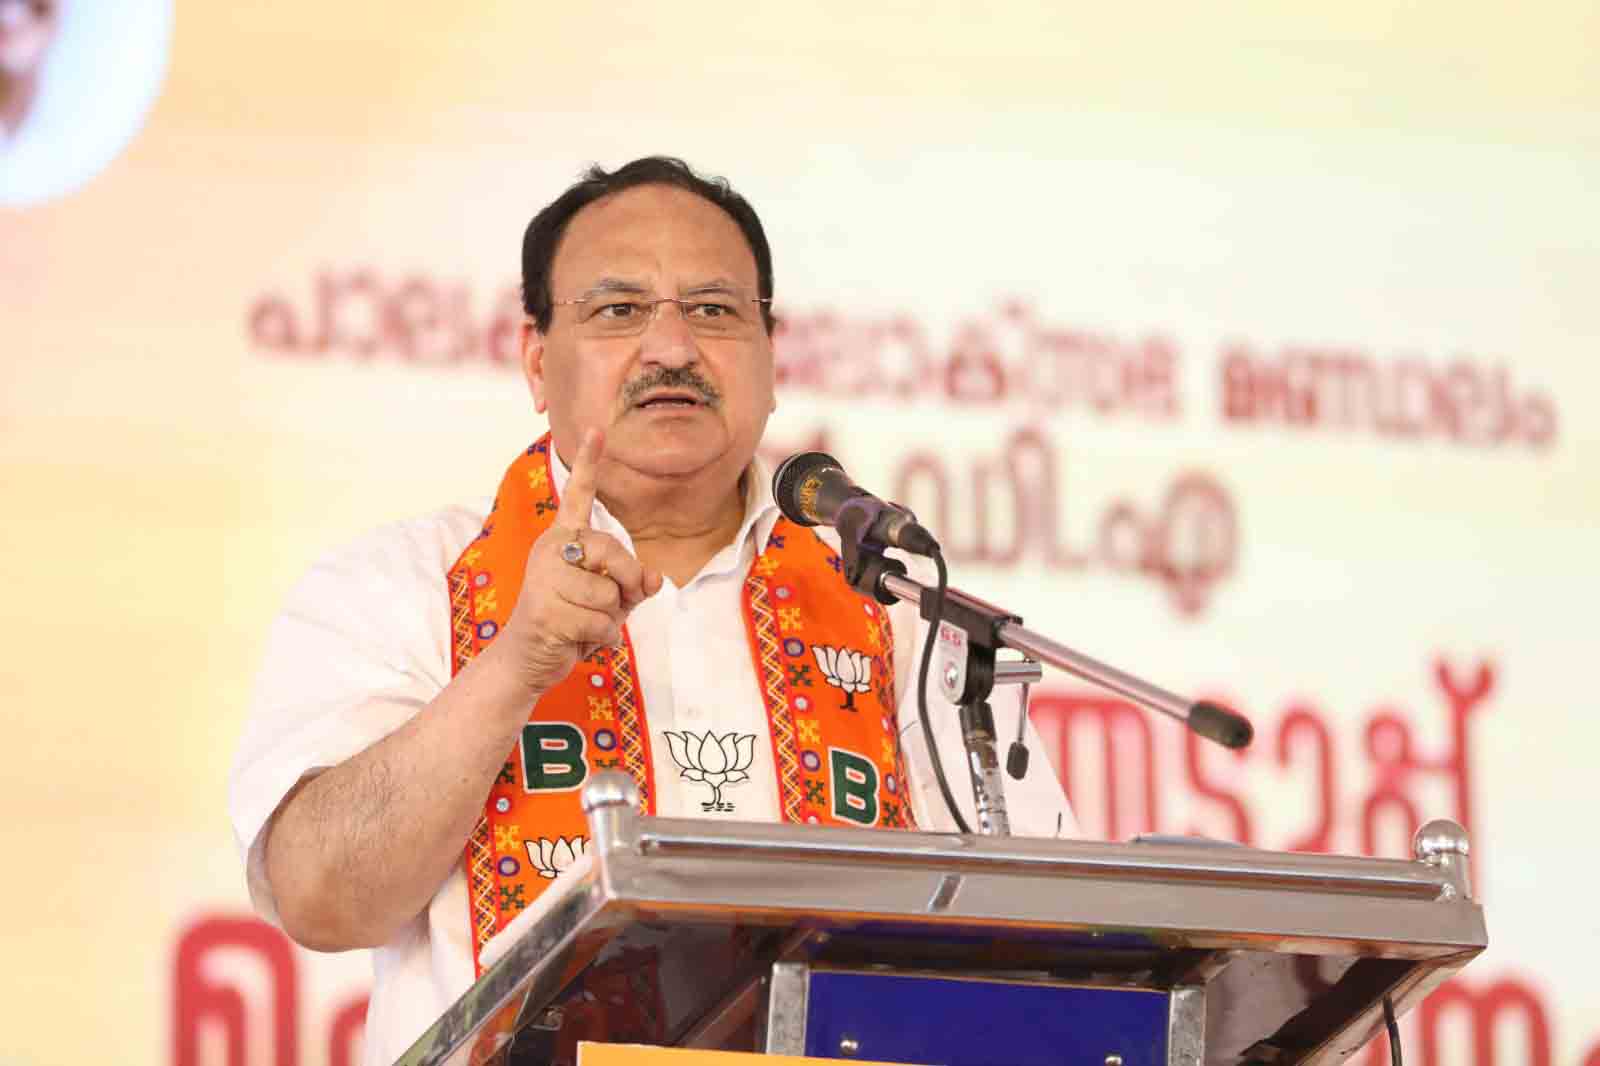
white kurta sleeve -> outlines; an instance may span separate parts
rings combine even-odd
[[[447,569],[482,525],[482,508],[459,508],[383,528],[317,562],[292,590],[269,633],[264,660],[229,780],[228,808],[237,843],[244,860],[252,902],[262,917],[277,923],[277,913],[264,868],[264,830],[281,801],[305,775],[341,763],[391,733],[434,698],[450,680]]]

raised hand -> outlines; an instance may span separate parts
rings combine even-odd
[[[604,453],[604,431],[592,428],[584,434],[552,526],[533,544],[528,556],[521,592],[506,628],[497,642],[511,644],[524,679],[536,693],[544,693],[567,676],[580,658],[621,641],[621,628],[632,610],[662,587],[662,575],[647,569],[616,538],[589,526],[599,465]]]

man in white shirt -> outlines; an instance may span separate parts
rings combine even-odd
[[[473,981],[480,944],[571,858],[574,835],[538,826],[563,799],[540,793],[547,769],[529,735],[570,736],[584,767],[625,766],[647,784],[650,810],[657,815],[954,827],[932,783],[913,690],[923,629],[912,606],[884,609],[835,582],[838,542],[781,520],[756,450],[774,401],[770,252],[753,209],[724,183],[703,180],[678,161],[651,156],[608,173],[598,168],[534,218],[525,241],[523,365],[537,410],[549,413],[550,433],[513,466],[490,513],[480,503],[388,528],[316,565],[278,619],[230,784],[230,809],[258,911],[316,950],[376,949],[365,1061],[390,1063]],[[1074,836],[1077,829],[1049,765],[1037,758],[1028,777],[1008,790],[1015,833]],[[937,745],[947,767],[964,765],[955,708],[929,694]],[[830,756],[866,770],[873,792],[846,796],[825,764]],[[871,684],[835,677],[839,655],[871,667]],[[464,870],[463,849],[480,848],[488,874]],[[499,824],[515,803],[533,829]],[[807,744],[820,728],[850,742]],[[972,819],[964,775],[951,774]]]

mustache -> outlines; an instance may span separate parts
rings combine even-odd
[[[682,388],[694,391],[706,405],[714,407],[720,403],[721,395],[713,385],[702,377],[690,366],[659,367],[632,381],[624,389],[623,398],[626,406],[633,407],[651,390],[659,388]]]

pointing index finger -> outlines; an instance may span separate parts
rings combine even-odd
[[[556,517],[557,523],[574,531],[589,528],[593,504],[596,492],[597,469],[604,450],[604,432],[597,428],[590,428],[584,433],[564,491],[560,499]]]

